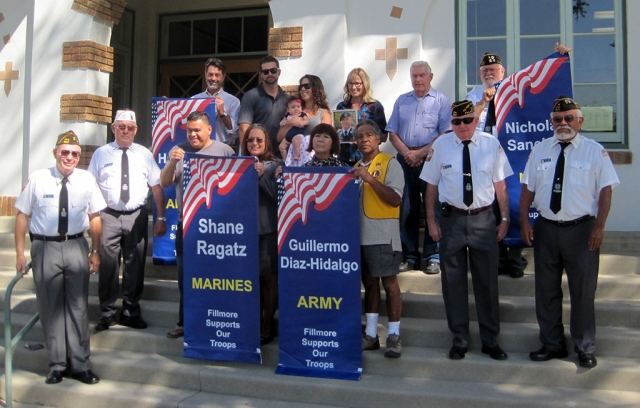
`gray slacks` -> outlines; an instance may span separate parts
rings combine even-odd
[[[49,369],[62,371],[69,368],[71,372],[81,372],[89,369],[90,344],[88,322],[89,265],[88,261],[89,247],[85,237],[64,242],[57,242],[34,240],[31,247],[32,269],[36,290],[37,303],[44,333],[46,346],[49,354]]]
[[[467,347],[469,340],[469,314],[467,273],[469,260],[481,338],[483,346],[492,347],[497,345],[496,337],[500,332],[498,286],[498,247],[496,239],[495,218],[491,211],[485,211],[475,215],[469,215],[453,212],[450,216],[441,218],[442,238],[440,244],[440,261],[443,295],[449,329],[454,334],[453,345]]]
[[[102,224],[102,234],[100,254],[101,260],[99,275],[99,293],[101,317],[107,318],[114,317],[117,311],[115,304],[119,294],[119,279],[120,259],[121,255],[124,263],[121,288],[122,300],[122,314],[131,317],[138,317],[140,313],[139,301],[142,297],[144,282],[144,273],[148,235],[148,211],[143,207],[131,214],[123,214],[107,209],[101,212]]]

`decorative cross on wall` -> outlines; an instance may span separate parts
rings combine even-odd
[[[4,90],[6,95],[8,96],[11,90],[11,81],[19,79],[19,71],[13,70],[12,67],[12,62],[6,62],[5,67],[5,71],[0,71],[0,80],[4,80]]]
[[[408,48],[397,48],[397,37],[386,37],[386,49],[375,49],[375,60],[386,60],[386,71],[391,81],[395,75],[397,71],[397,65],[398,59],[408,59]]]

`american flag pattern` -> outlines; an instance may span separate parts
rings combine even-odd
[[[564,57],[543,59],[510,76],[501,83],[495,96],[496,125],[499,132],[511,108],[518,102],[520,108],[524,108],[525,102],[524,95],[527,88],[530,87],[531,94],[537,94],[544,90],[546,86],[560,66],[569,58],[565,55]]]
[[[154,157],[157,155],[162,145],[169,137],[175,141],[175,129],[178,123],[182,124],[186,123],[186,119],[189,114],[194,111],[202,111],[214,100],[210,99],[169,99],[165,100],[159,100],[152,103],[152,150]]]
[[[217,195],[224,195],[230,192],[247,169],[252,166],[255,161],[253,158],[238,158],[218,157],[196,158],[191,157],[184,160],[183,175],[184,196],[183,203],[183,227],[185,235],[192,219],[202,204],[206,204],[207,208],[210,208],[213,189],[218,188]]]
[[[278,247],[279,251],[288,233],[297,220],[301,219],[303,224],[307,223],[309,205],[315,201],[315,210],[321,211],[328,208],[346,184],[354,179],[353,175],[349,173],[284,173],[282,177],[284,190],[278,210]]]

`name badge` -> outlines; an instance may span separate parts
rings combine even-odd
[[[545,159],[541,159],[541,163],[544,163],[551,162],[551,158],[543,158]]]
[[[44,193],[43,198],[54,198],[54,194],[45,194]]]
[[[447,165],[443,165],[442,168],[444,170],[448,169],[452,167],[452,164],[445,164]]]
[[[113,163],[108,163],[104,165],[103,168],[105,168],[113,165]]]

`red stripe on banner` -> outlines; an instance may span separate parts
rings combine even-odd
[[[152,152],[155,157],[166,139],[170,137],[175,141],[175,130],[177,123],[185,124],[188,115],[194,111],[203,111],[211,103],[212,99],[184,99],[178,100],[157,101],[157,119],[153,126],[152,133]]]
[[[330,206],[347,182],[354,179],[352,174],[326,174],[316,173],[312,174],[304,173],[284,173],[284,184],[285,192],[280,204],[278,218],[278,248],[280,251],[281,246],[290,230],[297,220],[301,219],[305,225],[308,217],[308,209],[312,202],[315,202],[315,210],[322,211]]]
[[[525,108],[525,92],[529,87],[532,94],[537,94],[543,91],[560,66],[566,61],[567,57],[559,58],[548,58],[537,62],[518,72],[513,74],[501,83],[495,97],[496,119],[498,132],[501,128],[503,123],[512,107],[518,102],[520,108]]]
[[[218,195],[225,195],[232,191],[234,187],[243,174],[254,162],[245,158],[193,158],[189,160],[189,167],[191,171],[191,178],[185,190],[183,204],[183,226],[185,234],[193,217],[204,202],[209,209],[211,205],[211,198],[214,188],[218,187]]]

